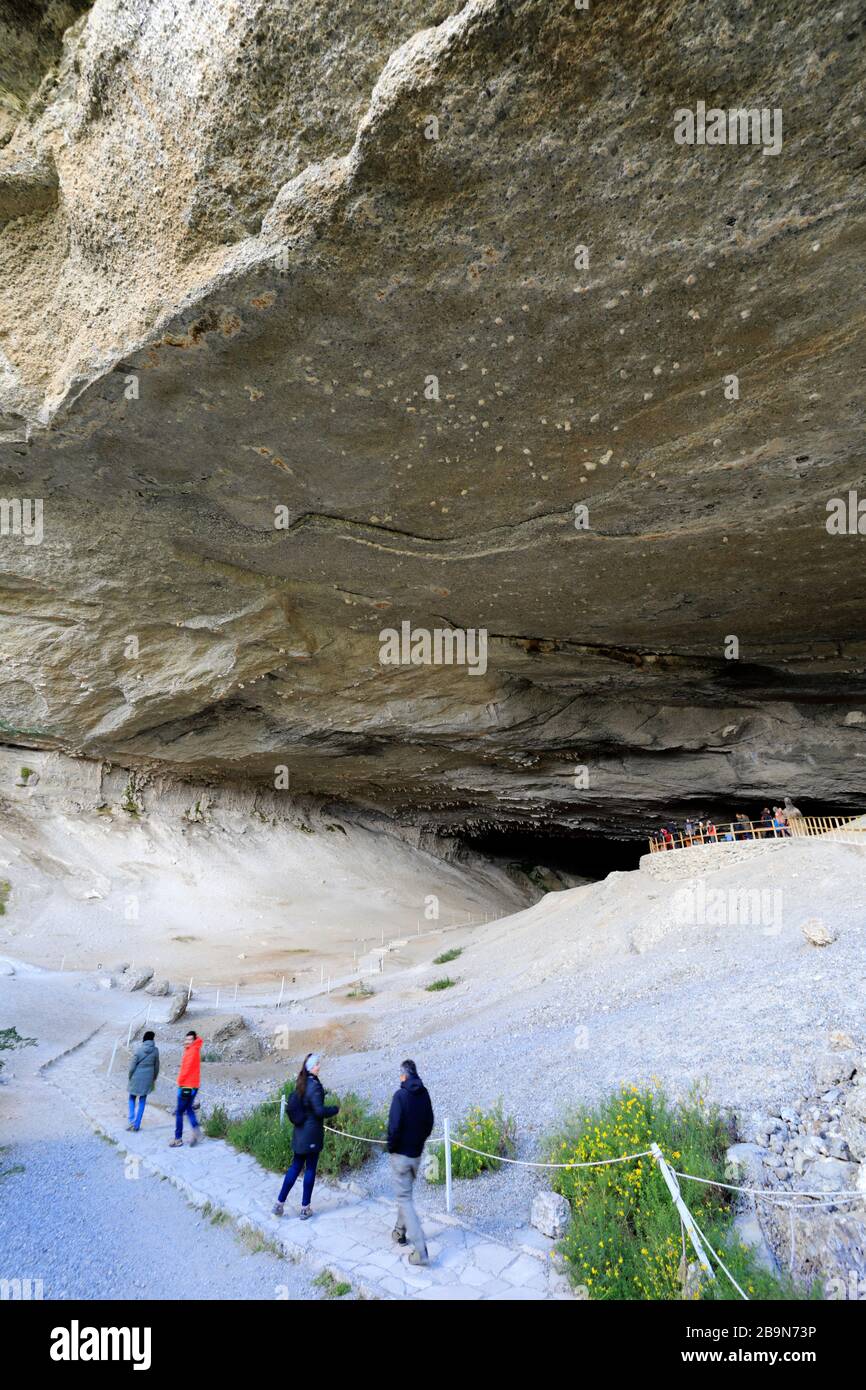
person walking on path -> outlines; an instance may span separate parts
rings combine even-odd
[[[153,1031],[145,1031],[141,1044],[132,1058],[128,1071],[128,1087],[129,1121],[126,1130],[138,1132],[140,1128],[147,1097],[154,1089],[159,1073],[160,1062],[159,1053],[154,1041],[155,1035]]]
[[[325,1105],[325,1091],[319,1079],[320,1059],[316,1053],[309,1053],[306,1057],[298,1075],[293,1095],[289,1098],[288,1113],[294,1127],[293,1140],[293,1161],[285,1175],[273,1212],[277,1216],[283,1216],[285,1201],[301,1172],[304,1173],[300,1219],[312,1217],[311,1200],[318,1160],[324,1143],[324,1121],[339,1113],[339,1104]]]
[[[401,1063],[400,1088],[395,1092],[390,1107],[386,1148],[390,1158],[397,1202],[397,1220],[392,1235],[397,1244],[414,1246],[408,1261],[416,1265],[428,1264],[426,1240],[413,1201],[413,1186],[419,1170],[423,1147],[433,1128],[434,1116],[430,1097],[419,1076],[414,1061],[407,1059]]]
[[[198,1142],[200,1127],[193,1108],[196,1095],[200,1085],[200,1075],[202,1040],[193,1029],[185,1035],[183,1054],[177,1080],[177,1102],[175,1120],[175,1137],[170,1143],[171,1147],[183,1146],[183,1125],[184,1115],[188,1116],[191,1127],[189,1143],[192,1147]]]

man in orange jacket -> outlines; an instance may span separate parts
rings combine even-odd
[[[202,1040],[192,1029],[185,1037],[183,1054],[177,1080],[178,1085],[175,1131],[175,1137],[170,1143],[171,1147],[183,1146],[183,1115],[188,1115],[192,1131],[189,1142],[193,1147],[199,1140],[199,1126],[193,1106],[200,1083],[201,1054]]]

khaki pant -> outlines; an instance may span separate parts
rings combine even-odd
[[[427,1249],[425,1237],[413,1201],[413,1185],[418,1173],[421,1161],[420,1157],[410,1157],[402,1154],[392,1153],[390,1159],[398,1209],[395,1230],[399,1235],[404,1235],[421,1257],[427,1259]]]

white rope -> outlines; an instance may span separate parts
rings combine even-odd
[[[552,1164],[519,1160],[480,1151],[455,1139],[451,1139],[452,1146],[464,1149],[477,1155],[492,1159],[497,1162],[542,1169],[567,1169],[594,1168],[622,1162],[631,1161],[650,1156],[650,1151],[643,1151],[639,1153],[615,1157],[596,1161],[579,1163],[575,1162]]]
[[[352,1140],[380,1145],[384,1145],[387,1141],[384,1139],[377,1139],[365,1136],[356,1136],[334,1128],[328,1125],[322,1126],[330,1132]]]
[[[726,1266],[716,1250],[712,1246],[695,1219],[693,1213],[690,1213],[694,1224],[700,1236],[703,1243],[714,1257],[719,1265],[727,1276],[731,1283],[736,1289],[744,1301],[750,1301],[747,1294],[743,1290]]]
[[[676,1170],[672,1170],[680,1177],[706,1185],[710,1185],[772,1201],[778,1204],[790,1205],[785,1199],[786,1194],[768,1189],[756,1189],[741,1187],[731,1184],[699,1177]],[[793,1192],[789,1195],[795,1198],[824,1199],[820,1204],[836,1204],[846,1200],[863,1201],[866,1194],[854,1192],[840,1193],[830,1197],[824,1192]],[[820,1203],[806,1201],[794,1204],[807,1208]]]

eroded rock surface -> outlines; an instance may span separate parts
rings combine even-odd
[[[189,0],[101,0],[74,22],[58,59],[35,6],[28,78],[11,82],[0,174],[0,487],[4,499],[43,499],[42,542],[3,535],[0,713],[4,739],[195,777],[273,780],[275,765],[289,765],[295,791],[350,798],[441,825],[466,816],[634,827],[692,802],[783,793],[866,806],[862,537],[828,535],[826,502],[862,481],[863,21],[855,6],[689,5],[502,3],[274,3]],[[672,113],[698,102],[783,109],[784,148],[676,146]],[[407,620],[417,628],[486,628],[488,669],[381,666],[379,632]],[[724,377],[739,376],[740,400],[725,399]],[[589,268],[575,269],[577,246],[589,247]]]

